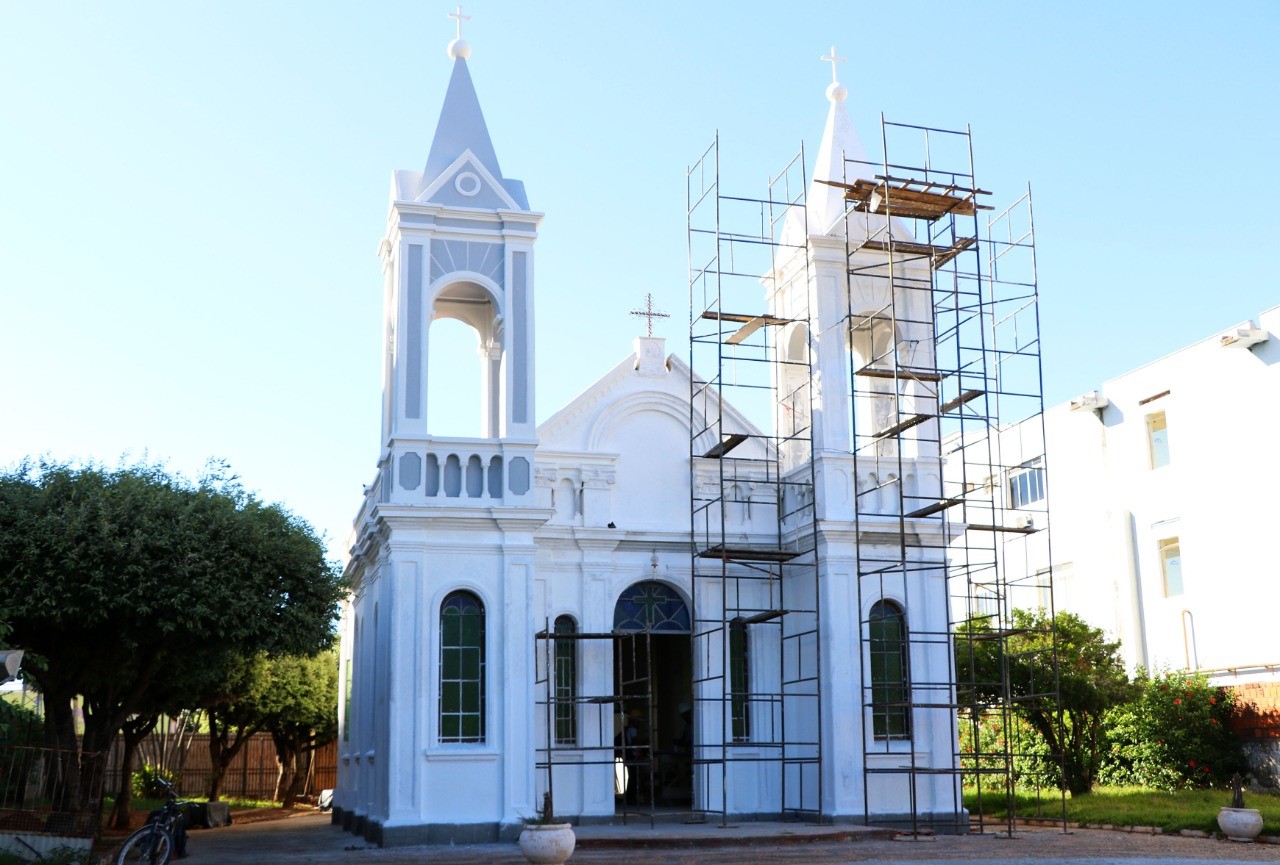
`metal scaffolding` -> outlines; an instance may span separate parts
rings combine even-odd
[[[930,815],[930,829],[979,832],[992,825],[983,804],[994,790],[1002,807],[1017,784],[1056,789],[1062,755],[1046,753],[1015,717],[1018,704],[1036,702],[1060,724],[1051,570],[1027,573],[1028,545],[1048,545],[1038,294],[1030,191],[996,214],[974,175],[970,132],[887,122],[881,117],[882,159],[876,163],[846,158],[843,191],[848,309],[844,327],[850,349],[851,443],[859,479],[852,513],[860,540],[893,525],[893,541],[857,545],[859,610],[872,611],[862,622],[862,702],[873,723],[863,727],[865,802],[871,819],[871,787],[878,782],[907,795],[911,812],[896,822],[918,832],[922,826],[924,788],[946,775],[955,794],[969,793],[972,817],[957,809],[954,827],[940,826],[937,813]],[[949,765],[898,744],[918,731],[955,725],[958,729]],[[960,662],[920,676],[908,659],[943,648]],[[896,629],[883,612],[898,604],[914,613]],[[950,594],[921,590],[942,571]],[[887,683],[896,663],[908,677],[903,688]],[[1042,608],[1048,618],[1014,614]],[[1003,829],[1012,831],[1015,812],[1010,808]]]
[[[823,775],[837,739],[862,757],[864,820],[920,832],[1013,831],[1016,810],[993,822],[986,806],[1012,804],[1015,787],[1045,789],[1065,821],[1061,754],[1047,753],[1018,711],[1033,706],[1061,729],[1052,573],[1028,563],[1050,562],[1035,239],[1029,191],[1003,211],[993,210],[974,176],[970,133],[881,121],[882,159],[844,159],[842,180],[825,179],[845,208],[833,226],[812,226],[803,148],[756,198],[723,191],[718,136],[686,173],[690,309],[690,459],[691,605],[692,710],[684,743],[628,740],[627,717],[634,713],[656,729],[654,632],[577,633],[547,622],[538,636],[537,682],[543,741],[536,765],[553,791],[557,771],[572,766],[614,779],[619,816],[690,819],[829,819]],[[562,689],[580,647],[595,644],[613,652],[613,692],[589,697]],[[692,805],[673,807],[663,781],[673,763],[692,771]],[[831,611],[820,600],[840,579],[819,552],[840,545],[852,568]],[[824,668],[823,645],[840,632],[857,658]],[[848,495],[826,498],[828,461],[843,471]],[[837,666],[850,669],[851,682],[824,681]],[[823,364],[822,401],[816,400],[818,363]]]
[[[696,725],[695,760],[699,810],[726,823],[732,813],[816,819],[822,815],[822,753],[819,615],[812,451],[812,372],[809,350],[808,268],[804,248],[806,178],[803,148],[767,185],[763,197],[737,197],[722,190],[718,137],[687,172],[691,367],[698,372],[691,384],[691,511]]]

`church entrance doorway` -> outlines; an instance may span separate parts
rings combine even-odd
[[[655,809],[691,809],[693,802],[693,688],[690,611],[674,588],[656,581],[643,581],[624,590],[615,607],[614,632],[631,635],[615,642],[614,692],[620,699],[615,717],[615,794],[619,812]]]

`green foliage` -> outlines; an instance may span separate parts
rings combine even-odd
[[[34,745],[39,744],[44,721],[38,713],[24,706],[0,699],[0,745]]]
[[[89,850],[82,849],[78,850],[67,846],[59,846],[48,852],[44,853],[37,859],[29,859],[13,851],[0,851],[0,865],[28,865],[33,862],[43,865],[90,865],[94,861]]]
[[[1135,700],[1111,711],[1107,718],[1106,732],[1110,745],[1100,777],[1106,784],[1139,786],[1168,791],[1191,788],[1226,787],[1233,773],[1244,770],[1243,759],[1236,736],[1227,728],[1234,699],[1233,693],[1210,686],[1203,674],[1165,671],[1152,675],[1140,673],[1137,683],[1141,693]]]
[[[1011,628],[1004,639],[994,639],[991,627],[985,622],[967,622],[956,633],[957,680],[961,694],[987,706],[999,705],[1008,696],[1020,717],[1043,740],[1043,752],[1062,762],[1062,785],[1074,794],[1086,793],[1092,787],[1103,758],[1103,721],[1109,709],[1128,700],[1135,691],[1124,670],[1117,642],[1107,640],[1103,632],[1070,613],[1060,613],[1051,619],[1045,611],[1014,610]]]
[[[158,466],[84,467],[40,460],[0,473],[0,620],[13,627],[8,639],[28,650],[26,672],[45,695],[47,743],[62,754],[106,751],[126,721],[199,705],[225,693],[227,672],[237,658],[262,652],[311,652],[328,645],[342,587],[337,567],[328,562],[312,529],[279,507],[262,504],[217,466],[196,484],[171,475]],[[65,755],[56,769],[69,779],[56,806],[66,811],[95,806],[89,775],[79,775],[79,760]],[[77,738],[69,701],[77,694],[84,696],[85,718],[82,740]]]
[[[147,798],[158,798],[163,800],[164,794],[163,788],[157,783],[157,779],[163,779],[169,781],[157,768],[150,765],[145,764],[131,774],[131,786],[133,796],[140,799]]]
[[[103,751],[128,716],[156,708],[184,708],[217,684],[228,657],[261,652],[313,652],[328,645],[342,587],[337,566],[327,561],[314,530],[279,506],[264,504],[219,469],[194,484],[148,464],[109,469],[39,460],[0,473],[0,619],[13,628],[8,640],[27,649],[33,661],[26,669],[61,716],[51,719],[63,747],[75,747],[67,705],[71,695],[83,694],[87,703],[84,749]]]
[[[1057,789],[1061,786],[1061,764],[1029,722],[1015,712],[993,712],[962,716],[960,726],[960,749],[962,765],[973,781],[987,793],[1006,793],[1005,766],[1015,789],[1026,791]]]
[[[1182,790],[1172,793],[1136,787],[1112,787],[1099,785],[1090,795],[1066,798],[1067,820],[1074,822],[1120,826],[1157,826],[1168,832],[1190,829],[1217,832],[1216,817],[1224,801],[1222,790]],[[1037,797],[1030,795],[1017,795],[1013,803],[1020,818],[1062,819],[1064,803],[1057,797]],[[1264,819],[1263,834],[1280,835],[1280,793],[1255,793],[1250,795],[1250,806],[1258,808]],[[988,816],[1004,816],[1003,801],[988,797],[983,799]],[[978,801],[977,790],[965,790],[965,806],[974,811]]]
[[[280,732],[302,734],[322,745],[337,738],[338,660],[336,651],[331,650],[313,655],[287,655],[272,659],[269,663],[266,680],[266,694],[263,704],[267,717],[265,728],[274,733]]]

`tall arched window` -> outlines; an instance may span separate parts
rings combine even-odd
[[[554,701],[555,745],[570,746],[577,744],[577,713],[576,709],[577,673],[576,667],[577,653],[576,640],[570,638],[578,632],[575,620],[570,615],[561,615],[555,620],[554,631],[557,637],[570,637],[554,640]]]
[[[745,742],[750,740],[749,683],[749,662],[748,631],[746,622],[741,616],[731,620],[729,624],[729,661],[731,704],[732,738],[736,742]]]
[[[440,628],[439,741],[443,743],[483,743],[485,739],[485,619],[483,604],[473,593],[459,590],[447,596],[441,607]]]
[[[873,734],[876,739],[909,739],[911,735],[911,715],[908,703],[909,691],[909,676],[906,620],[902,609],[892,602],[879,601],[871,608],[868,626]]]

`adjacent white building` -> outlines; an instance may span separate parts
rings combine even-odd
[[[1001,443],[1009,469],[1002,480],[1009,507],[1039,529],[1052,524],[1051,550],[1044,532],[1005,545],[1011,579],[1052,567],[1055,606],[1078,615],[1120,640],[1128,668],[1205,670],[1216,684],[1237,686],[1241,695],[1275,717],[1280,680],[1280,642],[1274,631],[1280,591],[1270,559],[1280,473],[1274,434],[1280,422],[1280,308],[1273,308],[1109,381],[1045,412],[1046,463],[1022,464],[1015,454],[1027,442],[1039,454],[1038,423],[1005,430]],[[1263,724],[1249,749],[1260,779],[1280,784],[1280,729]]]

